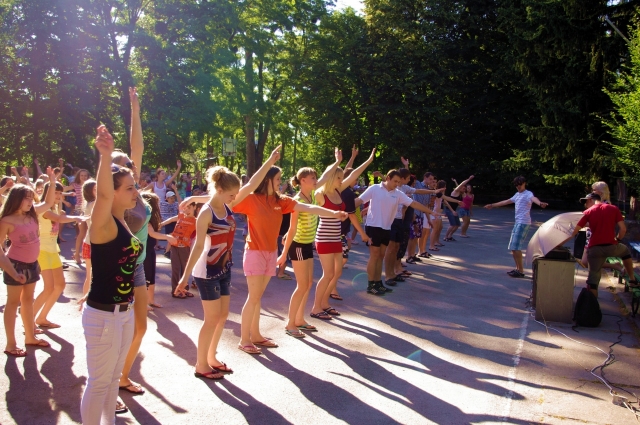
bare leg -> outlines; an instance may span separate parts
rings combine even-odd
[[[335,275],[335,265],[334,254],[319,254],[319,256],[323,271],[323,275],[317,284],[313,307],[311,312],[315,314],[319,313],[323,311],[322,307],[324,295],[328,288],[330,283]]]
[[[50,323],[47,317],[50,311],[64,291],[66,284],[62,268],[57,268],[52,270],[48,270],[45,272],[51,272],[53,281],[53,289],[49,296],[46,299],[43,306],[38,315],[35,321],[37,325],[42,324],[48,324]],[[36,304],[34,301],[34,314],[39,313],[36,309]]]
[[[467,231],[470,224],[470,218],[468,215],[462,218],[463,221],[461,229],[461,236],[467,236]]]
[[[298,324],[304,324],[304,307],[305,307],[313,280],[313,258],[300,261],[292,261],[292,264],[296,278],[297,284],[296,288],[292,294],[290,301],[288,319],[286,329],[291,330],[297,329]]]
[[[369,246],[369,250],[370,254],[367,264],[367,271],[368,281],[375,281],[377,268],[378,268],[378,263],[382,262],[381,252],[380,247]]]
[[[196,372],[203,373],[211,372],[212,369],[209,363],[209,358],[210,348],[213,341],[215,330],[219,323],[219,319],[221,314],[221,302],[219,298],[218,300],[203,300],[202,303],[204,314],[204,319],[198,336],[197,353],[197,361],[195,367]],[[215,354],[212,358],[215,359]]]
[[[524,273],[523,262],[523,258],[522,251],[518,250],[513,250],[512,253],[516,266],[516,268],[519,272]]]
[[[218,319],[208,351],[207,358],[208,365],[213,366],[220,366],[221,362],[216,358],[218,345],[222,335],[227,318],[228,318],[230,301],[230,296],[225,295],[220,297],[220,310],[218,315]]]
[[[379,253],[379,257],[378,260],[376,264],[375,275],[375,281],[381,281],[382,277],[383,259],[384,261],[386,251],[387,249],[387,245],[383,245],[381,244]]]
[[[396,277],[395,269],[395,265],[397,253],[399,248],[399,243],[394,241],[390,241],[384,257],[384,264],[385,276],[387,280],[392,279]]]
[[[332,254],[334,262],[334,273],[333,277],[330,281],[327,288],[324,293],[321,300],[321,307],[323,310],[330,307],[329,300],[331,293],[336,293],[337,283],[342,274],[343,268],[343,262],[342,253],[335,253],[337,254]]]
[[[35,337],[34,317],[33,310],[34,299],[35,283],[24,285],[22,291],[20,298],[20,304],[21,306],[20,311],[25,331],[25,344],[38,344],[40,340]]]
[[[265,339],[260,333],[259,326],[261,298],[271,277],[263,275],[257,276],[247,276],[248,296],[241,313],[241,338],[240,345],[245,346],[252,345],[252,340],[260,341]]]
[[[32,307],[35,315],[41,310],[45,303],[48,298],[50,297],[54,290],[54,279],[53,270],[49,269],[50,270],[41,270],[41,277],[44,284],[44,287],[42,291],[36,298],[34,302]]]
[[[17,312],[23,288],[23,285],[20,286],[6,285],[7,293],[7,301],[4,310],[4,324],[7,342],[5,349],[7,351],[11,351],[17,349],[17,342],[15,336],[15,325]],[[32,329],[33,325],[30,326]]]

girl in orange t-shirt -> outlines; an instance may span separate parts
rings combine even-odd
[[[173,222],[177,223],[171,235],[175,238],[175,242],[171,242],[171,252],[170,256],[172,273],[171,274],[172,296],[176,298],[184,299],[188,297],[193,297],[193,294],[188,291],[188,287],[185,292],[175,293],[180,279],[186,267],[190,252],[191,242],[192,238],[195,237],[196,227],[196,217],[199,210],[199,205],[187,198],[181,203],[178,215],[170,218],[161,223],[161,227]]]
[[[282,215],[296,211],[344,220],[349,216],[343,211],[333,211],[314,205],[299,203],[289,197],[278,194],[277,188],[281,185],[281,169],[272,165],[257,188],[243,200],[233,207],[234,212],[245,214],[248,219],[248,232],[243,259],[243,266],[248,285],[248,297],[243,308],[241,318],[241,340],[238,348],[250,354],[261,354],[261,350],[255,346],[274,347],[278,346],[274,341],[263,336],[260,331],[259,322],[260,318],[261,298],[271,277],[276,275],[277,261],[277,242],[279,230],[282,220]],[[279,157],[279,148],[271,155]]]

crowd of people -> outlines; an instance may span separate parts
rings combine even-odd
[[[0,256],[8,297],[3,317],[7,339],[5,354],[23,358],[28,352],[17,344],[14,321],[19,307],[24,329],[24,345],[48,348],[42,329],[61,327],[47,318],[66,285],[59,253],[60,229],[69,222],[76,231],[74,261],[85,264],[86,275],[80,304],[86,347],[88,378],[80,406],[83,424],[114,423],[114,413],[127,409],[117,396],[119,390],[142,394],[146,390],[128,377],[146,331],[148,310],[164,307],[155,297],[157,251],[163,251],[171,260],[171,296],[177,300],[194,297],[193,288],[198,291],[205,316],[198,337],[194,376],[204,379],[222,379],[234,370],[218,358],[218,347],[229,312],[231,289],[231,269],[241,263],[249,291],[241,313],[241,333],[237,348],[250,355],[260,355],[265,347],[278,347],[277,342],[261,333],[261,299],[271,278],[292,279],[284,267],[289,261],[296,281],[284,327],[285,334],[298,339],[318,330],[308,319],[329,320],[340,314],[331,301],[342,300],[337,284],[358,236],[368,247],[367,294],[383,297],[412,274],[403,263],[414,264],[434,255],[456,237],[467,238],[474,204],[473,175],[454,186],[454,190],[446,194],[447,183],[428,171],[419,177],[411,173],[409,161],[400,157],[401,167],[384,173],[368,170],[382,182],[365,186],[365,172],[374,160],[375,148],[364,162],[353,168],[359,151],[354,147],[344,170],[342,152],[335,148],[335,161],[321,173],[309,167],[300,168],[289,182],[283,181],[282,170],[275,165],[280,157],[280,145],[250,178],[240,177],[221,165],[200,174],[181,173],[181,162],[171,176],[161,167],[152,174],[142,173],[144,147],[136,89],[130,89],[131,112],[130,153],[116,150],[109,129],[99,126],[94,144],[100,158],[95,179],[88,170],[75,168],[66,176],[71,165],[61,162],[41,173],[37,161],[38,178],[30,179],[28,171],[15,169],[0,182],[0,238],[6,242]],[[547,206],[528,191],[523,177],[513,181],[518,191],[514,197],[486,208],[516,203],[516,221],[509,246],[517,268],[509,273],[512,277],[523,277],[522,253],[530,223],[531,203]],[[242,260],[232,258],[236,227],[244,227],[245,246]],[[314,283],[314,255],[318,255],[323,275],[316,283],[310,309],[308,300]],[[41,278],[44,284],[41,292],[35,297],[36,282]]]

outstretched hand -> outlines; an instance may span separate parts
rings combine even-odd
[[[373,148],[373,149],[368,160],[370,162],[372,162],[375,157],[376,148]]]
[[[335,147],[334,150],[334,155],[337,163],[339,164],[342,162],[343,158],[342,151],[337,147]]]
[[[53,169],[49,166],[48,166],[46,170],[46,173],[49,178],[50,183],[51,182],[55,182],[56,180],[56,175]]]
[[[352,157],[354,157],[358,155],[359,151],[360,150],[356,147],[355,143],[352,147]]]
[[[401,161],[404,166],[404,167],[408,169],[409,167],[409,160],[401,156]]]

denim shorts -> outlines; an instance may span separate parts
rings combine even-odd
[[[137,287],[146,286],[146,279],[144,269],[144,264],[142,263],[136,266],[134,273],[133,280],[133,284],[134,288]]]
[[[460,219],[466,216],[469,216],[470,218],[470,211],[467,209],[460,207],[457,209],[458,215]]]
[[[509,244],[508,250],[515,251],[520,251],[526,249],[527,245],[527,236],[530,228],[529,224],[516,223],[513,227]]]
[[[211,300],[218,300],[222,296],[230,296],[230,283],[231,271],[229,270],[217,278],[213,279],[209,279],[194,277],[196,285],[199,291],[202,301]]]
[[[459,215],[455,215],[452,211],[447,208],[444,209],[444,210],[449,222],[450,226],[460,226],[461,224]]]
[[[25,275],[26,279],[26,284],[35,283],[40,279],[40,274],[41,270],[38,262],[36,261],[32,263],[26,263],[10,259],[9,259],[11,263],[14,267],[17,272]],[[5,284],[11,286],[23,286],[23,284],[13,279],[10,274],[6,271],[4,271],[3,276]]]

